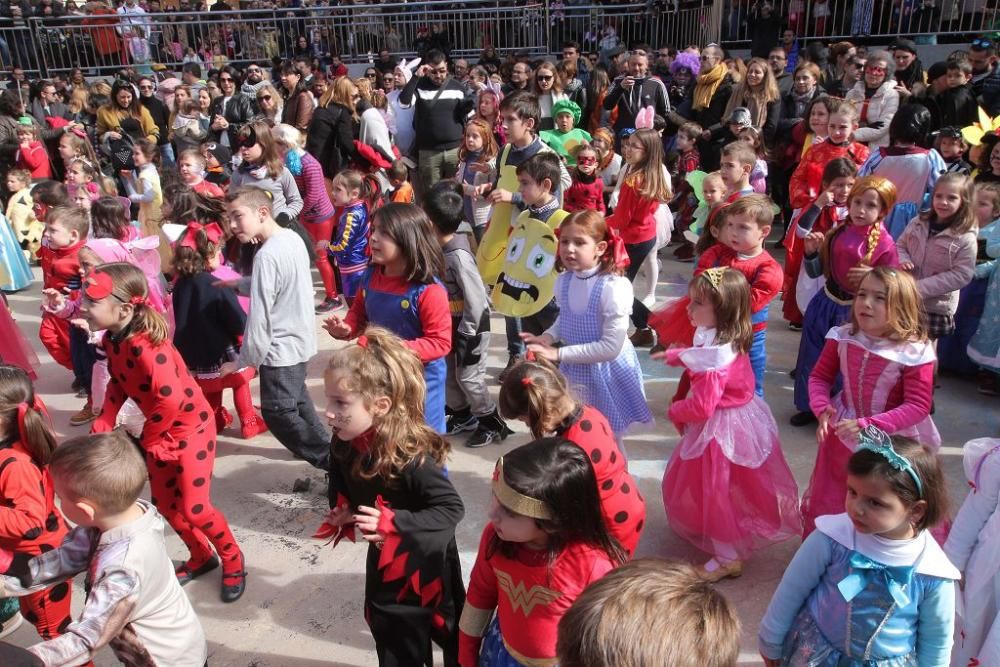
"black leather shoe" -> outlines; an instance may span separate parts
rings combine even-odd
[[[219,567],[221,561],[215,556],[213,556],[197,568],[193,569],[186,563],[177,568],[175,572],[179,583],[183,586],[200,576]]]
[[[240,554],[240,560],[243,567],[239,572],[223,575],[221,591],[221,600],[225,603],[229,603],[234,602],[241,598],[245,591],[246,587],[246,580],[245,561],[242,552]]]

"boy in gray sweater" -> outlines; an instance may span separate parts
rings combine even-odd
[[[447,357],[446,405],[449,413],[446,430],[448,435],[471,431],[475,432],[465,444],[469,447],[481,447],[506,439],[512,432],[500,416],[486,385],[486,366],[490,335],[488,297],[466,235],[456,233],[463,218],[463,192],[461,186],[449,181],[438,183],[425,198],[424,208],[435,227],[444,253],[445,269],[442,279],[447,291],[453,325],[452,350]]]
[[[262,244],[254,259],[251,277],[228,283],[250,297],[250,307],[239,361],[225,363],[220,371],[224,375],[247,366],[257,367],[260,376],[262,412],[266,424],[282,445],[317,468],[328,470],[330,435],[319,420],[305,384],[307,363],[317,352],[312,283],[307,249],[295,232],[281,227],[272,215],[271,200],[265,191],[253,186],[229,190],[227,212],[230,228],[243,244],[258,241]]]

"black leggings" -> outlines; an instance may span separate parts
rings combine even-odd
[[[626,271],[626,276],[630,282],[633,281],[646,257],[654,250],[656,242],[655,237],[646,241],[633,244],[624,244],[630,263]],[[639,299],[634,299],[632,315],[632,321],[637,329],[647,328],[650,311]]]

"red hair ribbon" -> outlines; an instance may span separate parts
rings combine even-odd
[[[178,242],[178,246],[185,247],[197,250],[197,237],[199,231],[204,231],[209,241],[217,246],[223,237],[223,231],[219,225],[214,222],[204,225],[198,222],[190,222],[187,226],[187,230]]]
[[[608,244],[614,263],[615,269],[623,270],[629,267],[630,261],[625,245],[618,230],[610,228],[608,230]]]
[[[82,139],[87,139],[87,136],[84,130],[79,128],[75,127],[71,129],[70,128],[69,132]]]
[[[369,340],[366,335],[362,334],[357,337],[357,342],[358,346],[362,348],[367,350],[369,347]]]
[[[47,417],[48,413],[43,402],[35,395],[31,404],[24,402],[19,403],[17,407],[17,418],[18,434],[21,441],[25,440],[26,434],[25,419],[29,407]]]
[[[530,377],[525,377],[521,379],[521,382],[524,387],[528,387],[535,386],[535,384],[534,380]]]
[[[137,295],[130,298],[129,303],[134,306],[142,305],[146,305],[147,301],[146,297],[141,295]]]
[[[85,281],[84,290],[85,296],[92,300],[100,300],[112,294],[114,287],[113,280],[110,275],[105,272],[99,271],[93,271]]]

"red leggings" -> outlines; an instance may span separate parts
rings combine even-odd
[[[149,474],[152,502],[179,536],[191,552],[189,563],[196,567],[212,557],[214,547],[222,562],[224,575],[242,570],[240,550],[225,518],[211,503],[210,492],[216,445],[214,426],[203,430],[177,438],[176,460],[166,461],[155,459],[147,452],[146,461]]]
[[[19,598],[20,609],[23,617],[35,626],[38,633],[45,640],[51,639],[63,634],[68,626],[72,622],[71,611],[72,587],[70,580],[55,585],[47,589]]]
[[[326,220],[318,222],[303,222],[304,226],[315,243],[314,249],[317,268],[321,276],[327,298],[333,298],[337,296],[334,268],[327,251],[336,219],[332,216]]]
[[[70,349],[70,325],[68,320],[56,316],[49,313],[43,313],[39,333],[39,337],[43,345],[56,363],[71,370],[73,366]]]
[[[222,398],[224,389],[231,389],[235,405],[241,424],[256,418],[261,418],[254,407],[250,387],[250,382],[256,375],[254,368],[246,368],[235,373],[219,378],[195,378],[201,388],[207,401],[216,415],[222,407]]]

